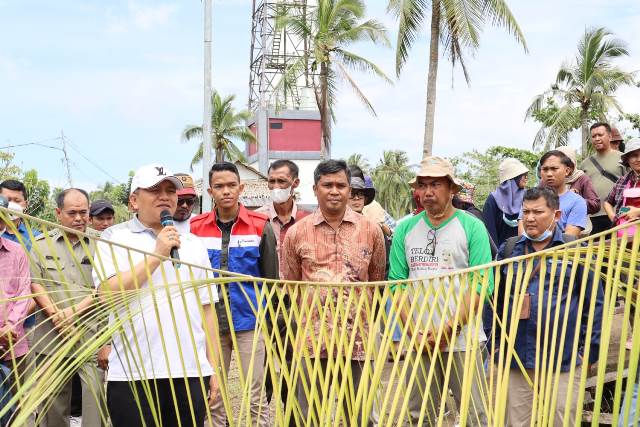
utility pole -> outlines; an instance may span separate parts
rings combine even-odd
[[[207,212],[211,210],[211,199],[206,190],[209,185],[208,173],[211,166],[211,119],[212,115],[211,92],[211,86],[212,74],[211,70],[212,64],[211,52],[212,36],[212,0],[203,0],[204,16],[204,91],[203,138],[202,179],[202,212]]]
[[[62,129],[61,131],[61,137],[63,156],[64,156],[63,161],[65,163],[67,175],[67,180],[70,188],[73,187],[70,166],[70,162],[66,148],[66,140]]]

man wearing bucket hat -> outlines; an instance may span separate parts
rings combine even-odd
[[[409,322],[408,333],[412,335],[417,334],[418,351],[423,351],[419,362],[425,365],[425,370],[420,369],[411,391],[410,412],[413,423],[419,419],[424,400],[428,399],[426,419],[432,424],[436,423],[441,400],[446,391],[432,384],[429,394],[420,393],[425,389],[427,378],[420,372],[429,372],[429,365],[434,364],[436,377],[433,384],[442,384],[445,373],[443,369],[450,361],[454,365],[449,383],[458,406],[461,398],[467,335],[471,332],[466,324],[472,309],[477,312],[480,300],[479,295],[490,296],[493,290],[493,281],[489,271],[476,273],[465,282],[478,284],[472,289],[466,289],[460,280],[444,282],[445,288],[452,287],[452,296],[446,303],[444,297],[434,298],[434,283],[417,280],[492,262],[488,233],[483,223],[475,217],[453,207],[452,198],[461,190],[461,182],[455,176],[453,165],[445,159],[430,156],[423,160],[416,178],[409,182],[418,194],[425,211],[403,221],[396,228],[391,248],[389,280],[413,280],[409,304],[427,304],[426,313],[422,317],[417,314],[409,321],[405,306],[398,310],[405,326]],[[472,381],[471,390],[472,401],[467,424],[472,425],[487,425],[487,418],[483,403],[482,379],[476,378]],[[482,372],[482,358],[477,351],[474,373]],[[471,343],[486,341],[486,337],[481,327],[478,336],[471,337]],[[486,288],[482,286],[484,274],[489,275]],[[459,313],[456,313],[459,298],[463,299]],[[427,351],[427,346],[436,351]]]
[[[499,247],[507,239],[517,235],[518,231],[518,216],[522,205],[522,201],[527,183],[529,169],[518,160],[514,158],[506,158],[499,164],[499,186],[489,195],[484,204],[483,211],[483,216],[485,224],[493,242]]]

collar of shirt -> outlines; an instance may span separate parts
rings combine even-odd
[[[127,222],[127,228],[133,233],[145,233],[149,234],[155,238],[156,234],[154,230],[144,225],[138,218],[136,214],[132,219]]]
[[[9,249],[5,243],[8,240],[0,235],[0,249],[1,249],[4,251],[9,252]]]
[[[347,207],[341,222],[347,222],[356,223],[362,216],[354,211],[348,206]],[[320,207],[313,214],[313,225],[316,226],[326,221],[326,220],[322,213]]]
[[[247,209],[239,202],[239,210],[237,216],[237,221],[241,221],[248,225],[253,224],[249,217]],[[206,224],[217,224],[217,220],[216,213],[215,209],[214,209],[205,215],[207,215],[203,222]]]
[[[563,233],[560,227],[556,226],[553,233],[551,241],[547,247],[557,246],[565,243]],[[531,248],[531,241],[523,235],[518,239],[517,243],[527,243]]]
[[[281,224],[282,223],[279,218],[274,206],[273,202],[272,202],[268,204],[268,210],[262,213],[264,213],[269,217],[270,221],[278,220]],[[294,221],[295,221],[296,216],[298,211],[297,204],[294,202],[289,222]],[[287,224],[282,224],[285,225]]]

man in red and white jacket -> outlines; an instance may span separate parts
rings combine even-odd
[[[208,252],[212,268],[259,277],[278,279],[278,261],[275,236],[267,216],[249,210],[239,203],[239,197],[244,187],[240,180],[239,172],[234,164],[227,162],[213,164],[209,174],[209,194],[215,202],[215,208],[210,212],[194,217],[191,221],[191,232],[202,238]],[[257,287],[252,281],[226,284],[217,308],[223,368],[228,373],[232,349],[231,326],[235,335],[240,362],[245,377],[250,383],[250,399],[251,425],[268,426],[268,411],[265,395],[262,390],[264,371],[264,343],[261,336],[254,336],[256,321],[255,313],[258,298],[256,294],[262,287],[260,282]],[[222,398],[218,397],[210,410],[214,426],[224,426],[226,418]],[[228,303],[232,318],[228,318]],[[251,356],[255,347],[255,352],[252,365]],[[254,347],[254,340],[259,341]]]

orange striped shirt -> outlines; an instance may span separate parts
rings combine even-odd
[[[336,230],[326,222],[320,209],[296,223],[287,232],[281,252],[282,256],[282,268],[281,277],[286,280],[313,282],[363,282],[384,280],[386,259],[384,240],[380,225],[348,208],[341,223]],[[337,348],[328,349],[335,314],[341,298],[343,305],[347,304],[350,293],[356,291],[358,297],[364,288],[354,286],[350,287],[334,288],[329,309],[325,303],[329,294],[329,288],[310,288],[310,293],[318,289],[320,303],[308,311],[309,319],[304,316],[302,328],[308,321],[312,322],[313,336],[307,336],[307,345],[311,354],[318,354],[322,357],[337,353]],[[358,298],[354,298],[345,309],[347,319],[338,319],[338,325],[345,323],[349,341],[355,331],[355,343],[352,355],[352,360],[364,360],[367,337],[361,335],[368,330],[368,319],[372,304],[365,304],[361,313],[357,312]],[[373,295],[372,288],[368,288],[369,299],[372,303]],[[353,328],[359,316],[358,328]]]

